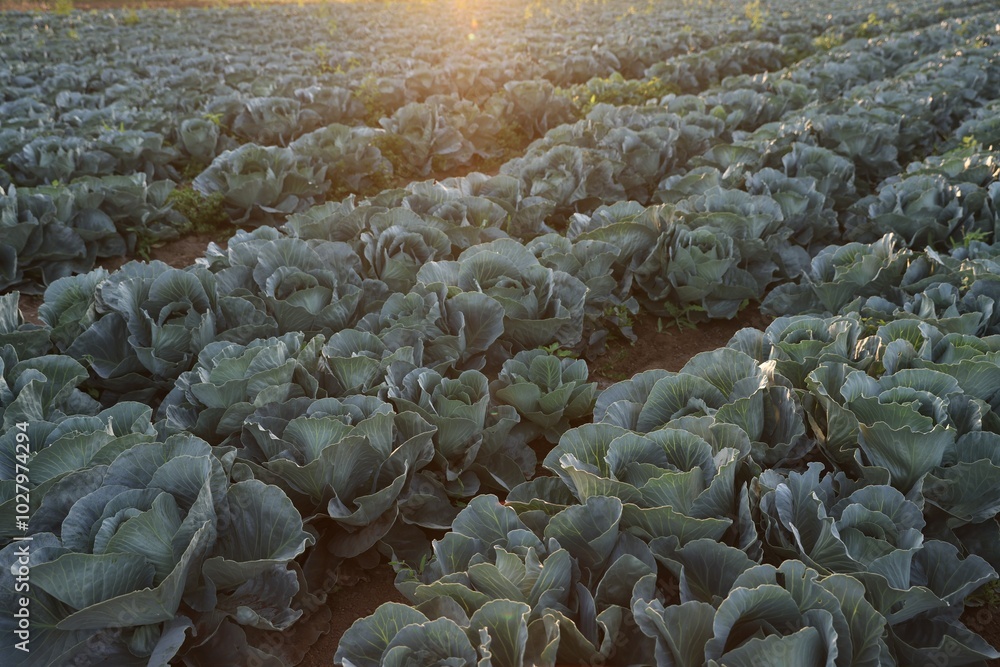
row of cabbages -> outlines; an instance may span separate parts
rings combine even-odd
[[[509,81],[479,105],[456,95],[432,95],[417,102],[382,100],[376,104],[382,128],[342,125],[352,119],[343,117],[306,122],[301,102],[277,97],[245,99],[235,97],[209,104],[208,117],[182,119],[175,133],[166,127],[153,131],[110,127],[103,121],[101,134],[93,138],[49,133],[50,119],[32,116],[29,124],[49,129],[21,146],[27,129],[10,127],[5,136],[13,142],[9,151],[0,150],[8,171],[0,170],[0,201],[6,209],[0,228],[9,233],[2,242],[4,261],[0,287],[47,285],[60,276],[89,271],[98,259],[135,253],[137,238],[145,246],[175,237],[191,226],[183,214],[166,210],[184,163],[208,166],[194,179],[193,188],[203,196],[219,195],[221,207],[237,225],[281,224],[287,215],[353,192],[376,193],[398,178],[449,172],[501,159],[519,143],[579,116],[571,96],[558,94],[549,81]],[[698,55],[706,63],[717,57],[727,70],[756,70],[771,63],[754,61],[754,49],[740,44],[719,55]],[[317,88],[302,93],[318,108],[331,108],[330,89]],[[111,193],[75,206],[66,205],[80,187]],[[13,116],[35,110],[28,97],[5,104]],[[146,200],[147,184],[156,208],[117,205],[121,198]],[[344,90],[342,102],[364,107],[354,93]],[[787,52],[765,42],[754,48],[787,56]],[[103,96],[93,96],[95,105],[105,104]],[[70,97],[62,96],[62,104],[70,105]],[[110,174],[129,174],[128,180]]]
[[[722,349],[697,355],[678,373],[646,371],[599,394],[592,423],[568,430],[543,461],[553,476],[538,477],[511,490],[503,504],[494,496],[479,496],[455,518],[451,532],[433,544],[433,558],[419,570],[401,568],[396,585],[415,606],[387,603],[346,632],[335,659],[346,665],[377,665],[452,659],[464,665],[488,655],[507,665],[594,663],[626,665],[781,664],[887,665],[979,664],[1000,654],[958,621],[967,596],[997,577],[1000,497],[999,338],[943,333],[918,319],[891,320],[874,331],[857,315],[780,317],[764,331],[743,329]],[[916,355],[910,341],[917,330],[927,336]]]
[[[6,451],[13,451],[19,420],[30,420],[29,437],[47,446],[30,462],[39,504],[32,528],[53,531],[65,543],[77,520],[57,512],[115,498],[135,487],[118,481],[137,444],[157,437],[186,452],[216,452],[239,486],[254,478],[282,487],[310,526],[323,526],[317,559],[358,556],[379,540],[415,563],[421,550],[418,527],[448,527],[455,500],[485,489],[507,492],[506,508],[481,495],[457,516],[422,575],[402,574],[399,584],[419,608],[384,607],[345,636],[338,656],[355,664],[385,664],[392,652],[458,658],[500,650],[507,664],[551,664],[579,659],[646,665],[651,654],[683,664],[792,651],[836,664],[906,664],[948,656],[956,664],[998,655],[956,621],[966,595],[997,576],[996,477],[1000,472],[995,338],[943,332],[913,317],[891,321],[867,335],[867,321],[849,316],[779,318],[765,331],[744,330],[724,349],[695,356],[679,373],[647,371],[596,396],[582,362],[526,350],[507,363],[492,388],[479,371],[467,370],[450,379],[431,367],[414,367],[420,344],[457,345],[415,321],[388,331],[415,344],[393,350],[363,328],[305,340],[300,333],[248,343],[209,343],[193,371],[182,374],[152,427],[148,408],[124,401],[107,410],[75,388],[87,371],[65,355],[18,361],[17,350],[32,354],[47,346],[49,332],[24,326],[4,330]],[[68,632],[96,598],[69,596],[43,574],[37,585],[81,615],[46,635],[60,651],[81,637]],[[539,435],[554,442],[543,463],[556,475],[520,483],[534,472],[534,451],[524,444]],[[276,601],[247,590],[238,622],[262,627],[257,605]],[[177,618],[145,639],[164,651],[188,623]],[[671,579],[657,576],[659,562],[677,579],[681,608],[657,597]],[[136,545],[125,538],[72,544],[72,551],[108,555],[106,544]],[[372,626],[413,626],[390,642],[375,638]],[[822,463],[792,471],[812,450],[839,472],[821,475]],[[742,628],[762,622],[777,636],[746,640]],[[762,555],[797,558],[777,568],[755,565]],[[135,481],[171,491],[168,473]],[[195,567],[214,582],[211,553]],[[114,638],[141,652],[139,640],[127,632]],[[565,431],[592,410],[597,423]],[[122,604],[130,623],[153,622]],[[4,322],[12,324],[14,299],[6,297]],[[100,531],[112,538],[127,513]],[[479,333],[479,348],[487,347],[496,331]],[[121,560],[93,558],[90,568]],[[770,582],[774,593],[750,592]],[[102,650],[124,650],[110,639]],[[13,495],[3,511],[13,519]]]
[[[98,274],[62,280],[43,312],[55,330],[16,325],[13,297],[5,298],[6,451],[13,452],[18,420],[31,419],[30,439],[47,446],[30,464],[42,482],[32,491],[44,519],[48,503],[64,507],[92,492],[71,471],[114,463],[131,441],[113,438],[115,425],[134,423],[121,406],[107,410],[73,387],[88,382],[84,366],[66,356],[41,357],[53,340],[95,342],[103,324],[79,335],[78,322],[95,311],[93,279],[101,303],[125,305],[144,295],[137,321],[122,307],[98,319],[120,329],[82,358],[95,369],[120,369],[108,387],[139,383],[144,403],[155,395],[143,363],[154,358],[142,340],[179,340],[184,324],[196,325],[190,337],[205,345],[193,370],[181,374],[161,406],[155,428],[140,426],[145,438],[192,438],[230,461],[228,469],[239,484],[255,478],[281,487],[323,542],[310,571],[363,553],[378,542],[414,564],[425,550],[419,528],[453,527],[418,583],[399,582],[421,604],[418,613],[388,606],[346,636],[340,658],[376,665],[398,646],[464,657],[487,641],[501,643],[510,626],[547,638],[543,655],[512,647],[529,664],[582,658],[626,661],[625,644],[647,657],[653,646],[639,631],[661,640],[659,651],[682,651],[694,665],[724,649],[714,618],[725,611],[733,629],[772,603],[739,590],[758,588],[758,576],[785,587],[800,564],[755,570],[754,560],[764,552],[799,558],[816,572],[848,574],[810,591],[850,597],[837,612],[889,630],[857,639],[842,625],[817,645],[799,619],[776,625],[793,611],[766,618],[812,655],[835,657],[830,646],[849,641],[878,665],[956,655],[972,659],[995,654],[955,621],[966,595],[995,576],[996,503],[992,493],[997,460],[997,344],[977,336],[993,314],[992,301],[955,294],[983,310],[974,317],[955,314],[948,334],[911,316],[885,324],[868,337],[869,319],[780,318],[766,332],[742,331],[728,349],[699,355],[678,374],[650,370],[595,397],[584,363],[526,349],[505,364],[493,387],[479,370],[498,340],[514,352],[521,323],[507,315],[505,295],[423,287],[389,296],[380,310],[346,331],[337,322],[352,298],[327,311],[322,325],[301,309],[266,294],[248,299],[302,332],[328,325],[334,333],[306,339],[301,333],[237,344],[205,337],[216,312],[196,285],[212,284],[208,272],[132,264],[110,277]],[[278,258],[303,257],[310,244],[296,239],[267,239],[263,229],[208,257],[218,284],[261,279],[280,287]],[[680,580],[681,611],[655,602],[656,562],[663,563]],[[838,467],[837,476],[780,472],[812,451]],[[534,479],[535,452],[527,442],[560,437],[560,445],[543,460],[558,477]],[[369,642],[370,623],[413,625],[392,647]],[[707,622],[685,649],[670,646],[676,625],[693,614]],[[466,625],[488,633],[468,648],[434,643],[442,626],[449,637]],[[785,486],[809,505],[818,486],[823,511],[780,510]],[[349,265],[346,243],[312,244],[333,266]],[[508,510],[481,496],[456,518],[456,502],[486,491],[507,493]],[[96,353],[131,337],[137,362]],[[243,316],[223,336],[256,338],[254,317]],[[521,246],[500,238],[470,257],[513,252]],[[143,328],[143,310],[165,324],[163,335]],[[758,506],[768,515],[760,543],[751,510]],[[709,565],[709,580],[680,568],[690,561]],[[67,647],[81,636],[52,631],[53,646]],[[350,294],[356,303],[371,302],[363,280]],[[14,483],[8,483],[5,513],[13,526]],[[598,424],[564,431],[593,410]],[[163,630],[162,641],[183,633],[184,619]],[[506,543],[477,527],[483,513]],[[325,292],[307,288],[285,296],[305,299]],[[802,591],[787,589],[788,603],[805,604]],[[742,653],[793,648],[769,647],[751,642]],[[961,576],[942,582],[931,573],[957,571]],[[225,623],[224,642],[241,631]],[[536,578],[550,564],[553,580]]]
[[[965,22],[946,23],[936,29],[891,36],[875,46],[858,40],[830,52],[837,69],[826,60],[808,59],[780,73],[728,79],[721,88],[694,96],[666,97],[661,106],[596,108],[585,120],[555,129],[529,147],[527,154],[504,165],[501,172],[521,178],[527,192],[554,200],[558,213],[589,212],[598,205],[630,199],[642,202],[672,202],[712,186],[690,175],[697,167],[710,166],[723,172],[723,184],[737,189],[764,169],[784,170],[787,177],[805,176],[839,210],[872,191],[880,181],[900,171],[900,164],[930,153],[972,110],[1000,96],[1000,66],[997,61],[998,36],[992,15]],[[973,40],[961,28],[971,22],[979,27]],[[809,90],[817,76],[826,79],[824,88]]]
[[[995,153],[974,147],[956,149],[908,166],[908,170],[881,183],[876,193],[860,200],[847,211],[846,238],[858,240],[842,245],[830,245],[818,253],[795,281],[776,286],[762,302],[762,311],[775,315],[810,312],[832,314],[855,312],[872,321],[917,317],[933,323],[944,332],[981,336],[1000,333],[993,300],[1000,295],[996,245],[983,242],[995,239],[1000,227],[1000,168]]]
[[[284,145],[303,133],[334,123],[350,125],[375,122],[410,103],[424,102],[431,96],[450,95],[481,105],[512,81],[542,81],[564,86],[620,72],[637,79],[647,67],[672,57],[740,39],[747,32],[746,17],[727,23],[732,10],[717,8],[682,23],[699,29],[678,30],[679,11],[662,11],[641,21],[646,28],[655,23],[655,34],[637,39],[632,35],[636,17],[614,22],[609,15],[621,7],[595,4],[587,16],[562,11],[562,29],[574,38],[553,41],[551,19],[520,17],[526,4],[477,8],[473,17],[480,30],[459,22],[440,23],[441,8],[411,8],[403,21],[398,7],[359,5],[351,7],[267,8],[247,13],[219,10],[177,13],[143,12],[123,26],[123,14],[57,16],[25,14],[7,14],[8,36],[0,41],[0,53],[9,64],[2,76],[0,152],[8,177],[18,186],[44,184],[78,175],[112,175],[150,168],[166,173],[184,156],[207,161],[234,141]],[[183,122],[203,119],[206,114],[229,129],[230,142],[211,147],[200,141],[191,147]],[[760,36],[776,41],[781,32],[819,34],[821,25],[801,12]],[[267,33],[268,65],[262,72],[258,64],[261,20],[284,28]],[[859,11],[842,8],[837,18],[850,25],[864,19]],[[124,148],[135,154],[142,143],[142,160],[135,165],[116,154]],[[423,37],[432,29],[436,37],[431,47]],[[52,164],[51,154],[59,153],[59,164]],[[156,138],[173,146],[152,145]]]
[[[512,146],[575,118],[590,95],[613,100],[632,83],[623,79],[595,79],[559,94],[548,79],[526,80],[535,71],[513,69],[479,95],[445,85],[429,73],[342,87],[295,79],[295,96],[218,94],[236,82],[211,84],[205,76],[168,77],[164,102],[135,98],[133,88],[157,77],[137,59],[128,84],[103,70],[93,81],[43,59],[32,67],[21,62],[10,83],[29,87],[3,105],[9,118],[0,134],[6,172],[0,171],[0,185],[7,187],[3,228],[19,226],[5,242],[2,286],[47,285],[58,276],[89,270],[99,258],[134,252],[137,237],[142,248],[184,232],[190,223],[179,213],[151,216],[144,207],[122,215],[109,205],[85,216],[52,202],[67,197],[64,184],[84,176],[104,179],[109,174],[130,174],[129,198],[142,196],[138,175],[164,200],[186,164],[209,165],[193,182],[199,194],[221,196],[223,210],[239,225],[279,224],[289,214],[352,192],[376,192],[396,178],[441,173],[499,160]],[[724,150],[720,159],[709,148],[732,140],[732,132],[774,120],[814,99],[805,86],[735,77],[721,90],[697,99],[684,95],[668,103],[671,114],[631,115],[631,119],[599,117],[594,131],[580,124],[560,128],[525,158],[506,167],[532,182],[561,209],[624,196],[647,202],[661,177],[708,150],[710,162],[732,159]],[[646,73],[647,95],[663,88],[693,92],[728,75],[771,69],[809,53],[796,40],[784,39],[782,48],[766,42],[740,42],[672,58]],[[916,34],[884,55],[872,56],[860,41],[840,52],[851,55],[837,73],[846,83],[878,76],[923,52],[957,39],[955,22]],[[812,58],[788,73],[814,87],[829,65]],[[890,21],[901,26],[922,23],[910,14]],[[218,76],[239,78],[242,69],[232,65]],[[358,113],[382,127],[356,126]],[[56,207],[57,215],[38,216],[32,209]],[[10,189],[16,186],[50,184],[56,188]],[[178,91],[203,91],[171,102]],[[55,254],[42,250],[54,243],[64,248]],[[86,40],[80,48],[108,48]],[[554,170],[569,173],[551,184]],[[550,143],[576,145],[549,151]],[[823,85],[827,100],[837,86]],[[676,138],[678,150],[662,148]],[[329,117],[330,110],[343,106],[345,111]],[[147,49],[138,49],[129,58],[139,58]]]
[[[173,182],[163,180],[150,183],[142,172],[127,176],[82,177],[65,186],[42,186],[35,188],[0,188],[0,291],[29,282],[28,289],[40,290],[39,285],[50,285],[59,278],[90,271],[99,260],[135,254],[140,245],[176,239],[191,226],[190,222],[172,207],[169,198],[175,187]]]

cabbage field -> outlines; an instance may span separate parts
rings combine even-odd
[[[355,2],[188,8],[15,11],[0,12],[0,666],[309,667],[556,667],[590,665],[681,667],[914,667],[1000,664],[1000,19],[995,0],[750,0],[364,0]]]

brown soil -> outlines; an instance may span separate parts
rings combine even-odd
[[[152,247],[149,252],[146,261],[161,261],[175,268],[182,268],[193,265],[196,260],[203,257],[209,243],[214,242],[222,247],[226,246],[226,241],[220,239],[219,234],[191,234],[175,241],[168,242]],[[104,259],[97,265],[110,271],[116,270],[125,264],[139,258],[122,256]]]
[[[632,328],[639,340],[633,344],[618,337],[608,343],[608,351],[603,357],[591,364],[591,380],[598,382],[599,387],[603,389],[612,384],[629,378],[639,372],[656,368],[675,372],[680,370],[690,358],[699,353],[724,347],[736,332],[747,327],[763,329],[770,323],[770,319],[760,313],[755,304],[741,311],[733,320],[717,320],[699,323],[696,328],[679,327],[665,319],[641,314]]]
[[[370,615],[384,602],[397,602],[407,604],[408,602],[394,587],[395,574],[389,564],[383,564],[371,570],[365,575],[366,579],[353,586],[331,593],[329,597],[329,606],[332,611],[331,629],[309,651],[299,665],[303,667],[330,667],[333,663],[333,658],[342,635],[356,620]]]
[[[1000,607],[990,604],[977,607],[967,607],[960,620],[970,629],[979,634],[992,646],[1000,651]],[[1000,659],[985,662],[990,667],[1000,667]]]
[[[29,295],[21,293],[19,300],[19,307],[23,317],[26,322],[37,324],[43,324],[39,318],[38,311],[40,306],[43,302],[43,295]]]

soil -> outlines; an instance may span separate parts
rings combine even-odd
[[[38,311],[43,302],[43,295],[27,294],[21,293],[19,300],[19,306],[22,316],[26,322],[37,324],[42,324],[38,315]]]
[[[696,329],[686,324],[678,326],[664,318],[640,314],[633,326],[633,331],[639,340],[633,344],[619,337],[608,343],[608,351],[604,356],[590,364],[592,381],[596,381],[601,389],[628,378],[639,372],[652,369],[662,369],[677,372],[696,354],[726,346],[731,337],[739,330],[748,327],[763,329],[771,322],[770,318],[761,314],[754,304],[742,310],[733,320],[716,320],[698,323]]]
[[[342,635],[356,620],[370,615],[384,602],[397,602],[407,604],[408,602],[394,587],[395,574],[389,564],[385,563],[365,573],[363,580],[353,586],[329,594],[329,606],[332,612],[331,628],[307,653],[299,667],[330,667],[333,663],[333,658]]]
[[[190,234],[177,240],[163,243],[152,247],[149,251],[146,261],[161,261],[175,268],[182,268],[193,265],[197,259],[204,257],[206,249],[209,243],[213,242],[224,248],[227,242],[217,234]],[[122,256],[104,259],[98,262],[98,266],[104,268],[110,272],[116,270],[128,262],[139,258]]]
[[[992,646],[1000,651],[1000,606],[993,604],[985,604],[978,607],[967,607],[962,615],[961,620],[967,627],[980,635]],[[985,662],[990,667],[1000,667],[1000,659]]]

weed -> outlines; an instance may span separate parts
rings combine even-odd
[[[407,568],[413,570],[418,576],[422,575],[431,557],[427,554],[423,554],[418,564],[415,567],[404,561],[394,560],[389,561],[389,565],[393,567],[394,571],[400,568]]]
[[[825,50],[831,49],[840,45],[845,41],[843,34],[830,30],[814,39],[813,43],[818,49]]]
[[[152,257],[151,252],[154,246],[153,242],[146,236],[142,233],[143,229],[135,229],[136,235],[135,255],[145,261],[150,261]]]
[[[355,190],[340,179],[336,178],[331,179],[331,185],[326,194],[327,201],[339,201],[352,194],[362,198],[376,195],[381,192],[391,189],[418,177],[419,173],[407,157],[408,142],[400,135],[386,132],[377,135],[371,139],[371,146],[378,149],[383,158],[389,162],[389,166],[381,171],[369,174]],[[328,163],[328,174],[338,174],[346,169],[340,161]]]
[[[619,365],[626,361],[628,356],[628,348],[620,347],[614,352],[608,354],[605,362],[594,369],[597,373],[613,381],[623,381],[629,379],[630,376],[625,372],[619,369]]]
[[[993,607],[1000,607],[1000,581],[991,581],[974,593],[971,597],[977,602]]]
[[[866,337],[876,335],[879,328],[886,324],[886,320],[870,316],[863,316],[859,319],[861,320],[862,330],[861,337]]]
[[[312,50],[318,59],[317,74],[322,74],[336,72],[340,67],[335,68],[331,67],[329,63],[330,51],[329,47],[323,43],[319,43],[314,46]]]
[[[123,19],[123,24],[128,26],[132,26],[137,25],[140,21],[137,11],[133,8],[129,8],[126,13]]]
[[[750,28],[756,31],[763,28],[766,15],[761,0],[753,0],[744,5],[744,14],[750,22]]]
[[[574,351],[570,349],[561,348],[559,342],[554,342],[547,346],[541,346],[541,349],[551,355],[561,358],[578,358],[578,354]]]
[[[666,315],[671,321],[667,321],[666,328],[673,326],[680,331],[697,329],[697,324],[691,317],[697,313],[701,313],[705,312],[705,307],[690,303],[683,306],[678,306],[668,301],[663,304]],[[662,317],[657,319],[657,328],[658,332],[663,333],[665,328]]]
[[[441,154],[436,154],[431,157],[431,168],[433,172],[439,173],[444,171],[448,168],[449,164],[448,162],[450,158],[449,156]]]
[[[182,180],[185,182],[191,182],[208,167],[208,164],[197,160],[192,160],[186,163],[181,173]]]
[[[55,0],[53,11],[56,15],[67,16],[74,10],[74,4],[73,0]]]
[[[622,328],[626,328],[630,327],[634,324],[633,315],[625,304],[618,304],[616,305],[610,305],[606,306],[603,313],[604,317],[617,323],[618,327]]]
[[[870,38],[882,33],[883,23],[875,13],[870,13],[866,21],[861,24],[857,30],[856,35],[857,37],[866,38]]]
[[[374,74],[368,73],[353,92],[353,96],[362,103],[366,111],[364,118],[365,124],[374,127],[378,127],[380,120],[388,115],[388,110],[385,105]]]
[[[580,115],[584,116],[598,104],[604,103],[619,106],[629,105],[634,106],[641,106],[652,100],[659,100],[667,95],[679,93],[680,89],[673,83],[664,81],[657,77],[647,79],[627,80],[618,72],[609,77],[592,79],[585,84],[574,86],[569,89],[558,89],[557,93],[568,97],[576,107]]]
[[[374,137],[371,142],[392,165],[393,169],[393,177],[398,179],[411,180],[420,175],[407,157],[409,144],[403,136],[390,132],[385,132]]]
[[[520,125],[506,120],[501,120],[501,127],[495,138],[494,147],[498,149],[498,154],[494,157],[477,160],[473,166],[477,170],[489,173],[497,171],[499,167],[511,159],[522,155],[526,147],[530,142],[530,138]]]
[[[980,150],[982,149],[981,143],[977,141],[975,137],[970,135],[962,138],[961,143],[961,148],[965,149]]]
[[[176,188],[168,197],[167,201],[172,204],[174,209],[185,216],[191,221],[193,230],[197,233],[208,234],[218,232],[230,226],[231,222],[223,207],[223,196],[220,191],[206,196],[190,187]]]
[[[969,248],[972,243],[976,242],[989,243],[993,234],[988,231],[980,229],[963,231],[959,241],[954,237],[948,239],[952,249],[960,247]]]

